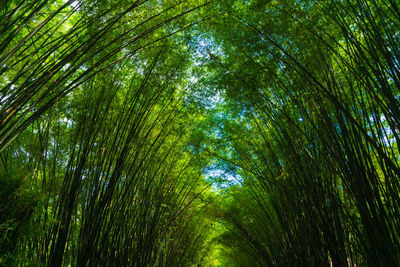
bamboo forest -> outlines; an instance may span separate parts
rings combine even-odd
[[[168,267],[345,266],[400,266],[400,2],[395,0],[9,0],[0,0],[0,266],[164,266]]]

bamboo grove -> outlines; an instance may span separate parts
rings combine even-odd
[[[134,0],[30,0],[0,1],[0,266],[400,266],[400,90],[400,4],[392,0],[267,1],[261,0],[180,1]]]

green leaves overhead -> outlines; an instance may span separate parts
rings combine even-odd
[[[338,265],[396,266],[400,260],[399,135],[400,42],[399,33],[400,17],[398,4],[394,1],[337,0],[333,1],[173,1],[144,0],[60,1],[3,1],[0,8],[0,199],[0,265],[93,266],[310,266]]]
[[[248,259],[261,259],[265,255],[266,263],[251,263],[257,265],[325,265],[330,259],[335,264],[344,265],[346,260],[351,263],[383,266],[399,262],[397,224],[393,211],[397,210],[398,164],[397,134],[395,129],[398,100],[397,72],[391,66],[397,66],[399,41],[397,37],[399,16],[394,11],[398,7],[393,1],[331,1],[326,3],[302,1],[273,1],[266,3],[236,1],[232,9],[232,16],[215,22],[216,43],[222,47],[225,58],[217,68],[224,68],[231,78],[220,82],[230,104],[237,107],[226,111],[234,113],[239,108],[243,117],[252,122],[248,129],[237,127],[224,127],[233,151],[235,163],[243,168],[244,185],[250,191],[237,203],[248,203],[251,198],[266,200],[253,205],[265,210],[265,214],[252,211],[239,217],[233,211],[226,220],[239,234],[234,239],[238,244],[229,251],[235,253],[238,246],[252,247],[233,260],[239,266]],[[268,232],[259,225],[259,233],[249,234],[256,226],[249,224],[250,220],[261,220],[263,224],[283,230],[276,236],[264,236],[256,243],[256,237]],[[244,124],[229,117],[224,124]],[[225,233],[233,239],[232,229]],[[269,215],[277,214],[276,218]]]

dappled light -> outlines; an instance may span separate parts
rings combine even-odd
[[[0,0],[0,266],[285,266],[400,266],[400,4],[391,0],[270,1],[256,0],[186,1],[170,0]]]

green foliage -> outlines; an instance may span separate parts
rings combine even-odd
[[[33,231],[29,227],[29,219],[33,213],[39,201],[38,189],[31,188],[27,183],[27,177],[20,173],[22,170],[9,170],[9,171],[1,173],[0,180],[0,235],[0,241],[1,245],[0,254],[0,265],[3,266],[15,265],[18,263],[22,263],[21,255],[23,255],[23,249],[20,247],[23,242]]]
[[[400,124],[399,7],[395,1],[293,1],[229,0],[209,2],[205,1],[146,0],[134,1],[54,1],[1,1],[0,9],[0,266],[325,266],[329,265],[397,266],[400,261],[399,128]]]
[[[235,198],[242,205],[255,200],[247,214],[238,215],[235,209],[228,211],[226,221],[232,228],[224,234],[222,240],[229,239],[229,243],[237,242],[235,248],[242,247],[242,255],[235,251],[232,265],[245,266],[262,265],[326,265],[330,259],[336,265],[345,265],[349,262],[359,265],[377,266],[396,265],[399,260],[397,220],[394,211],[398,209],[398,158],[396,124],[398,97],[397,74],[391,66],[397,66],[399,41],[397,37],[399,15],[394,12],[398,5],[389,1],[332,1],[327,3],[308,1],[272,1],[268,3],[256,1],[230,3],[232,16],[214,22],[215,40],[222,49],[224,57],[215,68],[224,69],[225,79],[219,79],[221,89],[227,96],[226,112],[240,115],[242,122],[225,114],[224,137],[234,149],[225,159],[242,168],[244,195]],[[262,264],[247,259],[264,259]],[[254,225],[251,221],[260,221],[259,225]],[[220,155],[227,155],[221,150]]]

